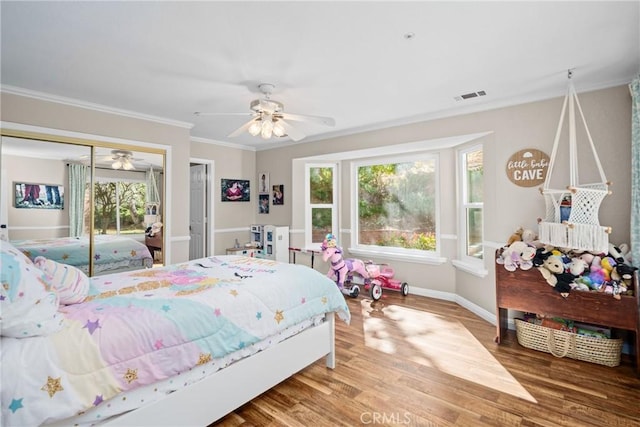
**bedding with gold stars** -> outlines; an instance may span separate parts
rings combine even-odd
[[[20,325],[10,337],[3,333],[1,346],[2,378],[2,425],[11,426],[39,425],[65,419],[110,405],[124,394],[184,375],[194,370],[214,364],[221,359],[263,342],[310,319],[332,311],[348,324],[350,315],[345,299],[333,282],[320,273],[305,266],[229,255],[209,257],[164,267],[92,277],[87,297],[80,303],[59,306],[54,316],[33,326],[36,330],[23,337],[20,331],[34,331]],[[4,284],[2,299],[18,301],[20,295]],[[7,270],[7,276],[3,268],[3,282],[14,279],[19,272]],[[46,278],[42,278],[39,286],[46,289]],[[37,268],[25,261],[26,268],[32,270]]]

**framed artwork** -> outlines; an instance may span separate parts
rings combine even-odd
[[[269,195],[268,193],[266,194],[259,194],[259,213],[262,214],[269,214]]]
[[[41,184],[14,182],[14,204],[15,208],[26,209],[56,209],[61,210],[64,206],[64,188],[62,185],[48,184]]]
[[[269,173],[265,172],[262,172],[258,174],[258,183],[259,193],[262,194],[269,193]]]
[[[225,202],[228,201],[246,202],[250,201],[250,180],[232,179],[221,179],[221,201]]]
[[[273,200],[272,203],[274,205],[283,205],[284,203],[284,185],[280,184],[278,185],[273,185],[272,189],[273,197],[272,195]]]

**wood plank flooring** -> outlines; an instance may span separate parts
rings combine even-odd
[[[519,345],[513,331],[500,346],[494,343],[495,327],[457,304],[414,295],[402,296],[394,291],[385,291],[382,299],[375,303],[362,296],[355,299],[347,297],[352,316],[350,326],[336,319],[337,368],[333,370],[325,368],[323,360],[319,361],[221,419],[214,426],[325,426],[396,425],[438,427],[453,426],[502,426],[551,427],[640,426],[640,381],[630,358],[624,355],[620,366],[614,368],[568,359],[559,359],[549,354],[526,349]]]

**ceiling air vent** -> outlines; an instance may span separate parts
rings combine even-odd
[[[454,97],[455,101],[460,101],[486,95],[486,91],[482,90],[481,91],[473,92]]]

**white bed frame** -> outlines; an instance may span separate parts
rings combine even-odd
[[[200,427],[209,425],[321,358],[326,355],[326,367],[333,369],[335,365],[335,313],[327,313],[323,323],[305,330],[269,348],[244,359],[240,360],[192,385],[172,393],[155,402],[119,416],[101,425],[110,427],[151,426],[196,426]]]

